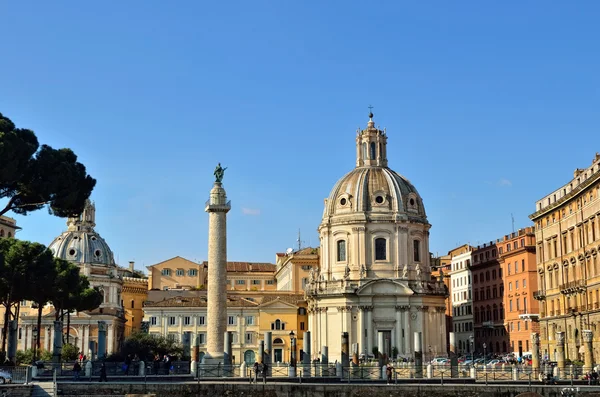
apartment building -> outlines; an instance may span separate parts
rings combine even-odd
[[[467,244],[457,248],[449,252],[451,256],[451,264],[450,279],[452,292],[450,296],[452,300],[452,329],[455,334],[456,345],[458,353],[469,353],[473,350],[469,339],[473,334],[473,326],[474,320],[473,316],[471,282],[472,283],[470,266],[471,266],[473,250],[471,246]]]
[[[590,166],[583,169],[576,169],[571,180],[536,202],[536,212],[529,216],[535,224],[536,258],[539,289],[533,296],[540,301],[540,336],[543,353],[553,359],[556,355],[556,332],[565,332],[565,355],[567,359],[581,359],[580,349],[583,344],[582,330],[591,330],[593,334],[593,347],[595,358],[599,354],[600,342],[598,325],[600,321],[600,267],[598,255],[600,244],[600,154],[596,154]]]
[[[490,242],[477,247],[473,250],[471,267],[473,296],[475,351],[479,353],[486,351],[492,353],[507,353],[509,339],[504,325],[503,280],[503,272],[499,261],[498,248],[495,242]]]
[[[532,332],[539,332],[539,302],[533,298],[533,294],[537,287],[537,270],[535,250],[535,232],[533,227],[527,227],[505,236],[497,242],[500,264],[504,280],[504,302],[505,316],[504,321],[509,339],[509,352],[521,357],[525,353],[531,353],[530,336]]]

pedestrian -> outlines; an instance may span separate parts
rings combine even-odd
[[[267,376],[269,367],[268,367],[267,363],[263,363],[262,366],[262,370],[263,384],[266,384]]]
[[[102,362],[100,370],[100,380],[98,381],[103,382],[101,381],[107,382],[106,366],[104,362]]]
[[[160,367],[160,357],[157,353],[154,358],[154,359],[153,363],[154,375],[159,375]]]
[[[73,368],[74,381],[78,381],[80,378],[81,366],[79,362],[77,361],[76,361]]]
[[[251,384],[252,382],[252,377],[254,381],[254,384],[257,384],[257,380],[259,371],[260,371],[258,362],[255,361],[254,365],[253,366],[253,373],[251,376]]]
[[[390,385],[392,382],[393,367],[392,366],[389,362],[386,367],[387,384]]]
[[[124,371],[126,376],[129,375],[129,369],[131,365],[132,360],[131,358],[131,354],[127,355],[127,356],[125,360],[124,369]]]

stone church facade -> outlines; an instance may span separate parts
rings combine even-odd
[[[312,273],[306,289],[313,356],[316,357],[323,346],[327,346],[330,361],[341,360],[341,332],[349,332],[349,344],[358,344],[359,354],[371,355],[375,348],[389,357],[396,353],[401,356],[412,356],[414,347],[413,336],[415,332],[422,332],[423,352],[446,353],[445,310],[446,287],[443,282],[431,275],[429,248],[429,224],[421,197],[415,188],[407,179],[388,168],[386,131],[376,128],[371,115],[366,129],[356,131],[356,167],[337,182],[326,200],[321,224],[318,229],[320,237],[321,267]]]

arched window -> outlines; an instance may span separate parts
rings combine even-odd
[[[337,243],[337,261],[346,261],[346,241],[344,240],[338,240]]]
[[[0,229],[0,237],[4,237],[4,230],[2,229]]]
[[[367,144],[363,142],[362,147],[363,156],[363,160],[366,160],[368,156],[367,149]]]
[[[11,238],[12,237],[12,233],[9,231],[7,235],[8,238]]]
[[[131,307],[132,309],[135,308],[135,302],[132,298],[131,303]]]
[[[375,241],[375,260],[386,260],[387,258],[387,248],[386,239],[384,238],[376,238]]]
[[[271,329],[274,330],[285,330],[285,325],[280,319],[276,319],[276,321],[275,322],[271,324]]]
[[[376,159],[376,146],[374,142],[371,142],[370,145],[370,158],[372,159]]]
[[[416,262],[420,262],[420,241],[418,240],[413,240],[413,253],[414,261]]]

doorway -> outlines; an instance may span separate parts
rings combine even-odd
[[[283,349],[279,348],[275,348],[274,351],[274,363],[279,363],[283,362]]]

